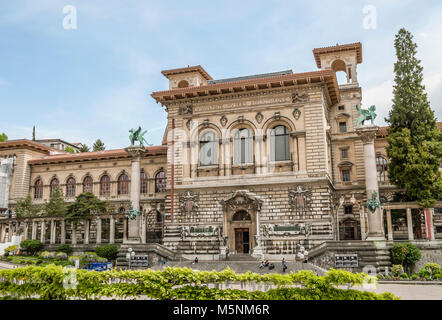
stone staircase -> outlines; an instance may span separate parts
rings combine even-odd
[[[271,270],[267,268],[260,269],[260,260],[254,258],[249,255],[243,254],[231,255],[228,260],[210,261],[199,261],[197,264],[192,261],[169,261],[163,266],[157,264],[151,267],[153,270],[161,270],[166,267],[189,268],[196,271],[221,271],[229,268],[237,273],[245,273],[249,271],[255,273],[263,274],[274,273],[283,274],[281,260],[269,260],[269,262],[274,264],[275,268]],[[322,275],[324,274],[324,270],[309,263],[303,263],[298,261],[288,260],[286,263],[288,268],[285,273],[296,272],[303,270],[311,270],[317,274]]]

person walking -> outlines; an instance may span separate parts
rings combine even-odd
[[[286,262],[284,257],[282,260],[282,270],[284,274],[287,268]]]

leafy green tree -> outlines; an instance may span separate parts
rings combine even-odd
[[[50,197],[48,202],[44,205],[44,210],[47,216],[65,216],[67,212],[67,203],[65,202],[62,189],[60,187],[56,187],[54,191]]]
[[[0,142],[4,142],[8,140],[8,136],[4,133],[3,133],[1,134],[0,135]]]
[[[89,152],[90,150],[90,149],[87,145],[82,143],[80,147],[79,146],[79,151],[82,152]]]
[[[406,271],[411,271],[411,267],[418,261],[421,259],[421,251],[414,245],[410,243],[398,243],[393,246],[391,250],[392,258],[392,262],[395,264],[399,264],[404,266],[408,270]]]
[[[70,153],[75,153],[75,151],[72,147],[66,146],[64,150]]]
[[[16,204],[15,211],[17,218],[21,218],[34,217],[39,213],[41,209],[41,205],[36,205],[33,203],[31,195],[29,195],[24,199],[18,200]]]
[[[108,245],[99,246],[95,247],[95,249],[96,254],[100,257],[105,258],[110,261],[113,261],[117,259],[118,250],[118,246],[110,244]]]
[[[57,251],[60,252],[67,253],[65,254],[69,255],[71,254],[73,250],[71,246],[68,244],[60,244],[62,245],[58,246]]]
[[[411,33],[401,28],[396,36],[395,43],[397,61],[394,66],[395,78],[393,105],[389,115],[385,120],[389,123],[387,154],[390,160],[388,167],[388,174],[390,182],[405,190],[405,197],[410,201],[415,201],[424,208],[433,206],[435,201],[442,198],[442,179],[439,169],[442,152],[442,134],[437,128],[436,120],[427,98],[425,87],[422,83],[423,77],[423,68],[420,60],[416,59],[417,46],[414,42]]]
[[[79,220],[90,218],[93,213],[107,213],[109,205],[107,201],[103,201],[90,192],[85,192],[77,196],[75,201],[68,205],[66,220],[74,223],[75,227],[78,225]]]
[[[103,142],[99,139],[97,139],[93,145],[93,151],[101,151],[105,150],[105,146]]]
[[[44,246],[44,244],[38,240],[26,239],[20,243],[20,248],[21,248],[29,254],[32,255],[34,255],[41,250]]]

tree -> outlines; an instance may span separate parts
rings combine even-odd
[[[413,35],[402,27],[396,36],[395,43],[397,61],[394,66],[395,78],[393,105],[386,120],[390,126],[387,139],[388,145],[386,149],[390,162],[388,166],[388,175],[390,182],[405,190],[405,197],[410,201],[415,201],[424,208],[433,206],[435,201],[442,198],[442,178],[439,171],[440,161],[442,157],[442,134],[437,128],[436,120],[427,98],[425,87],[422,83],[423,77],[423,67],[420,65],[421,61],[416,58],[417,46],[413,41]]]
[[[392,258],[392,262],[395,264],[399,264],[404,266],[410,274],[411,268],[414,264],[421,259],[421,251],[414,245],[410,243],[398,243],[393,246],[391,250]]]
[[[105,146],[103,142],[99,139],[97,139],[93,145],[93,151],[101,151],[105,150]]]
[[[65,202],[62,189],[60,187],[56,187],[54,191],[50,197],[48,202],[44,205],[44,210],[47,216],[65,216],[67,212],[67,203]]]
[[[77,196],[75,201],[68,206],[66,220],[69,222],[73,222],[76,227],[79,220],[90,218],[93,213],[106,213],[108,210],[109,205],[108,205],[107,201],[103,201],[90,192],[85,192]]]
[[[18,200],[16,204],[15,211],[17,218],[22,218],[33,217],[37,216],[38,212],[41,210],[41,206],[33,204],[32,200],[31,195],[27,194],[29,195],[24,199]]]
[[[20,243],[20,248],[27,252],[28,254],[33,255],[34,255],[41,250],[44,246],[45,245],[41,242],[37,240],[26,239]]]
[[[75,153],[75,151],[72,147],[66,146],[64,150],[70,153]]]
[[[87,145],[82,143],[80,147],[79,148],[79,152],[89,152],[90,150],[90,149]]]
[[[1,134],[0,135],[0,142],[4,142],[8,140],[8,136],[4,133],[3,133]]]

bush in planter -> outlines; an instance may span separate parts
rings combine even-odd
[[[55,256],[55,252],[53,252],[43,251],[40,256],[44,259],[54,258]]]
[[[401,279],[408,279],[409,278],[407,274],[408,273],[402,273],[400,276]]]
[[[43,243],[37,240],[27,239],[20,243],[20,248],[24,250],[27,253],[31,255],[35,255],[38,252],[44,247]]]
[[[63,244],[61,245],[57,248],[58,253],[59,252],[64,253],[68,255],[70,255],[71,254],[73,250],[71,246],[67,244]]]
[[[442,271],[439,264],[435,263],[427,263],[423,268],[419,270],[419,277],[426,279],[426,280],[439,279],[439,275],[441,275]]]
[[[117,259],[118,250],[118,246],[110,244],[111,245],[107,245],[99,246],[95,247],[95,251],[99,257],[105,258],[110,261],[113,261]]]
[[[417,280],[418,279],[418,275],[414,274],[411,276],[411,280]]]
[[[391,250],[392,258],[392,262],[395,264],[400,264],[407,268],[409,272],[411,268],[417,261],[419,261],[421,257],[421,253],[419,249],[414,245],[410,243],[398,243],[393,246]]]
[[[10,246],[4,249],[4,255],[7,256],[15,254],[18,250],[18,246],[17,245],[13,245],[11,246]]]
[[[59,252],[54,256],[58,259],[66,260],[68,258],[68,254],[67,254],[64,252]]]
[[[391,269],[393,276],[397,277],[402,275],[404,273],[404,269],[402,265],[393,265]]]

